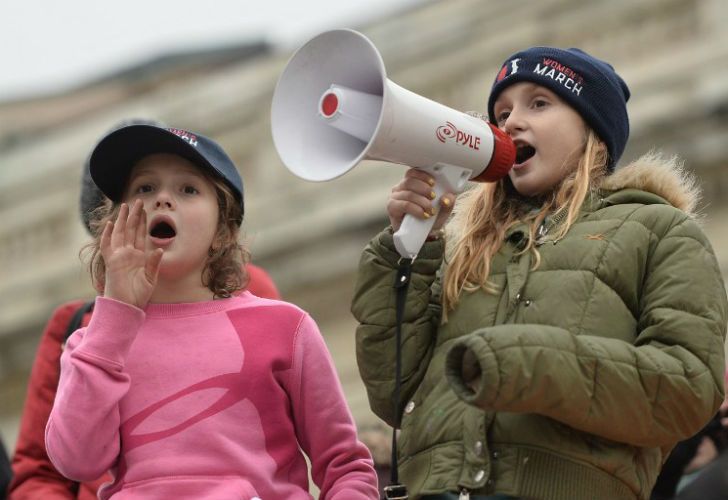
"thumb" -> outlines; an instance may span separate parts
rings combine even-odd
[[[439,201],[439,210],[435,224],[433,226],[433,230],[440,229],[445,223],[450,216],[454,207],[455,195],[447,193],[442,195]]]
[[[157,278],[159,271],[161,261],[164,252],[162,248],[158,248],[148,257],[145,267],[145,273],[150,283],[156,283]]]

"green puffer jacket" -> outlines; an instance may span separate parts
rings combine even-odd
[[[517,255],[528,232],[514,226],[492,264],[491,278],[499,287],[500,293],[465,292],[445,324],[441,324],[440,277],[444,242],[427,242],[414,262],[403,330],[403,380],[401,408],[393,413],[395,312],[392,286],[398,259],[389,228],[375,238],[363,252],[352,309],[360,324],[356,337],[358,362],[373,411],[389,424],[400,427],[400,477],[413,496],[466,488],[473,494],[506,493],[517,497],[548,500],[583,499],[647,499],[664,460],[675,443],[697,432],[715,413],[723,398],[724,344],[727,320],[726,292],[711,245],[688,212],[697,200],[677,169],[658,158],[648,156],[608,177],[600,192],[584,204],[580,217],[562,240],[538,242],[542,261],[534,271],[530,254]],[[460,378],[463,353],[469,348],[482,369],[476,394]]]

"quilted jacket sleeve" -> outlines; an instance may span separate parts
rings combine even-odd
[[[456,393],[464,400],[486,410],[533,413],[545,415],[577,429],[616,441],[638,446],[668,446],[697,432],[717,410],[723,398],[724,346],[727,318],[726,292],[714,254],[705,236],[691,219],[684,218],[675,221],[661,237],[654,235],[641,292],[638,332],[634,343],[587,335],[577,335],[558,327],[530,324],[511,324],[480,329],[458,341],[448,353],[446,364],[447,376]]]
[[[356,333],[356,348],[359,370],[367,391],[372,410],[388,424],[398,427],[402,412],[402,402],[406,402],[416,390],[424,375],[432,355],[436,330],[440,321],[439,284],[436,280],[436,274],[441,264],[444,245],[442,241],[426,242],[413,264],[402,330],[402,378],[403,382],[399,408],[394,412],[392,398],[395,386],[395,341],[396,325],[394,284],[399,256],[394,248],[392,232],[390,227],[373,239],[362,254],[351,310],[359,323]]]

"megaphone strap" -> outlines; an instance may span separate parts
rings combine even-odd
[[[396,295],[396,332],[395,336],[396,348],[395,375],[395,387],[393,401],[395,415],[399,414],[401,394],[402,370],[401,362],[402,354],[402,325],[409,283],[410,284],[412,259],[400,258],[393,287]],[[406,500],[409,496],[405,485],[399,483],[398,472],[397,443],[396,428],[392,428],[392,445],[390,485],[385,488],[385,498],[390,500],[399,499]]]

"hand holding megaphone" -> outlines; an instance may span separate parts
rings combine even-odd
[[[382,160],[412,166],[435,178],[433,206],[437,208],[443,193],[462,191],[469,180],[494,181],[506,175],[515,161],[515,146],[506,134],[482,120],[415,94],[388,80],[381,57],[371,41],[358,32],[347,30],[335,30],[322,33],[305,44],[294,54],[281,75],[274,93],[271,118],[274,144],[285,166],[299,177],[314,181],[330,180],[344,174],[364,159]],[[394,238],[397,250],[404,258],[416,257],[437,217],[421,219],[407,214]]]
[[[396,235],[399,231],[405,216],[410,215],[416,219],[435,219],[429,233],[431,234],[441,228],[450,215],[455,201],[456,193],[446,193],[438,197],[435,191],[437,184],[431,174],[419,169],[412,168],[406,171],[404,178],[393,187],[386,205],[390,223]]]

